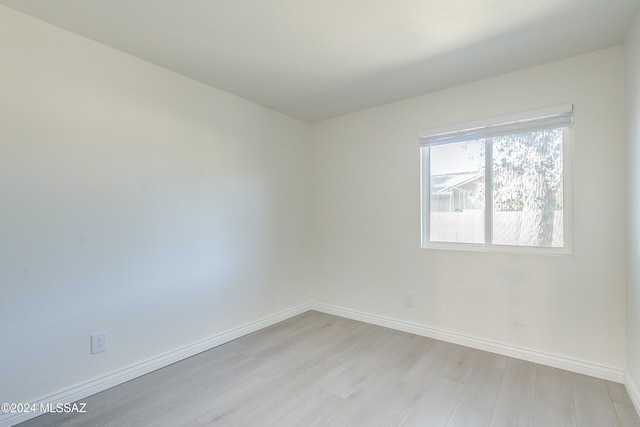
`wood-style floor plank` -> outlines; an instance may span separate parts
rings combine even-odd
[[[424,427],[427,422],[430,427],[441,427],[446,425],[464,387],[464,384],[442,377],[438,377],[432,383],[419,400],[402,424],[402,427]]]
[[[333,412],[328,412],[320,421],[317,425],[323,427],[354,426],[361,425],[361,421],[370,407],[375,404],[381,405],[385,403],[383,399],[387,396],[389,390],[399,385],[402,372],[397,368],[387,365],[380,367],[377,371],[372,372],[371,376],[365,386],[358,388],[354,393],[343,399],[343,404]],[[371,424],[374,425],[383,425],[381,424]]]
[[[215,426],[303,427],[378,426],[478,427],[493,426],[575,427],[604,426],[640,427],[640,420],[623,385],[411,334],[311,311],[84,399],[88,414],[47,414],[23,423],[21,427],[129,426],[190,427]]]
[[[614,408],[619,421],[622,427],[632,427],[640,425],[640,417],[636,411],[629,395],[626,390],[624,385],[607,381],[606,383],[609,393],[614,404]]]
[[[423,395],[425,391],[421,386],[400,381],[398,383],[386,390],[381,390],[382,397],[371,401],[365,408],[360,415],[357,424],[364,426],[399,426],[404,421]]]
[[[480,356],[476,364],[476,368],[469,379],[455,407],[447,424],[448,427],[488,426],[492,417],[493,412],[505,373],[508,361],[507,357],[484,352]]]
[[[571,381],[571,377],[569,372],[546,366],[538,365],[533,422],[533,427],[546,427],[550,426],[565,427],[575,427],[576,423]]]
[[[508,363],[497,400],[493,413],[490,425],[492,427],[510,426],[514,427],[519,426],[532,426],[533,422],[533,411],[535,395],[537,367],[536,364],[512,358]]]
[[[620,426],[605,380],[599,379],[573,373],[571,374],[574,402],[578,427],[596,427],[607,426],[616,427]]]
[[[481,352],[477,350],[461,346],[455,346],[457,347],[446,364],[441,371],[440,376],[465,384],[469,378],[474,369]]]
[[[441,341],[434,341],[433,345],[429,346],[420,359],[415,363],[404,377],[404,381],[412,383],[419,384],[427,389],[445,367],[457,348],[456,344],[452,344]]]

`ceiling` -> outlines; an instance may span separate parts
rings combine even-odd
[[[507,72],[623,43],[640,6],[639,0],[219,0],[1,0],[2,4],[168,69],[304,121],[313,122]]]

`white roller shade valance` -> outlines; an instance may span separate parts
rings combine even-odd
[[[550,108],[477,122],[459,125],[452,127],[434,129],[420,132],[420,144],[424,147],[465,141],[482,139],[526,132],[567,127],[572,126],[573,106],[569,104]]]

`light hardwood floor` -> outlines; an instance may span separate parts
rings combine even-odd
[[[241,426],[422,426],[538,426],[542,427],[571,426],[581,427],[640,426],[640,420],[623,385],[486,352],[321,313],[311,311],[85,399],[87,413],[73,416],[49,414],[27,421],[20,426]]]

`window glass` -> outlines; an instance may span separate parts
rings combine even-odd
[[[464,142],[447,144],[431,147],[430,152],[430,235],[432,241],[467,243],[485,243],[484,197],[485,190],[484,170],[485,166],[484,147],[484,141],[466,141]]]
[[[493,221],[493,244],[542,247],[563,247],[563,130],[560,128],[498,137],[492,139],[493,175],[492,183],[493,197]]]

